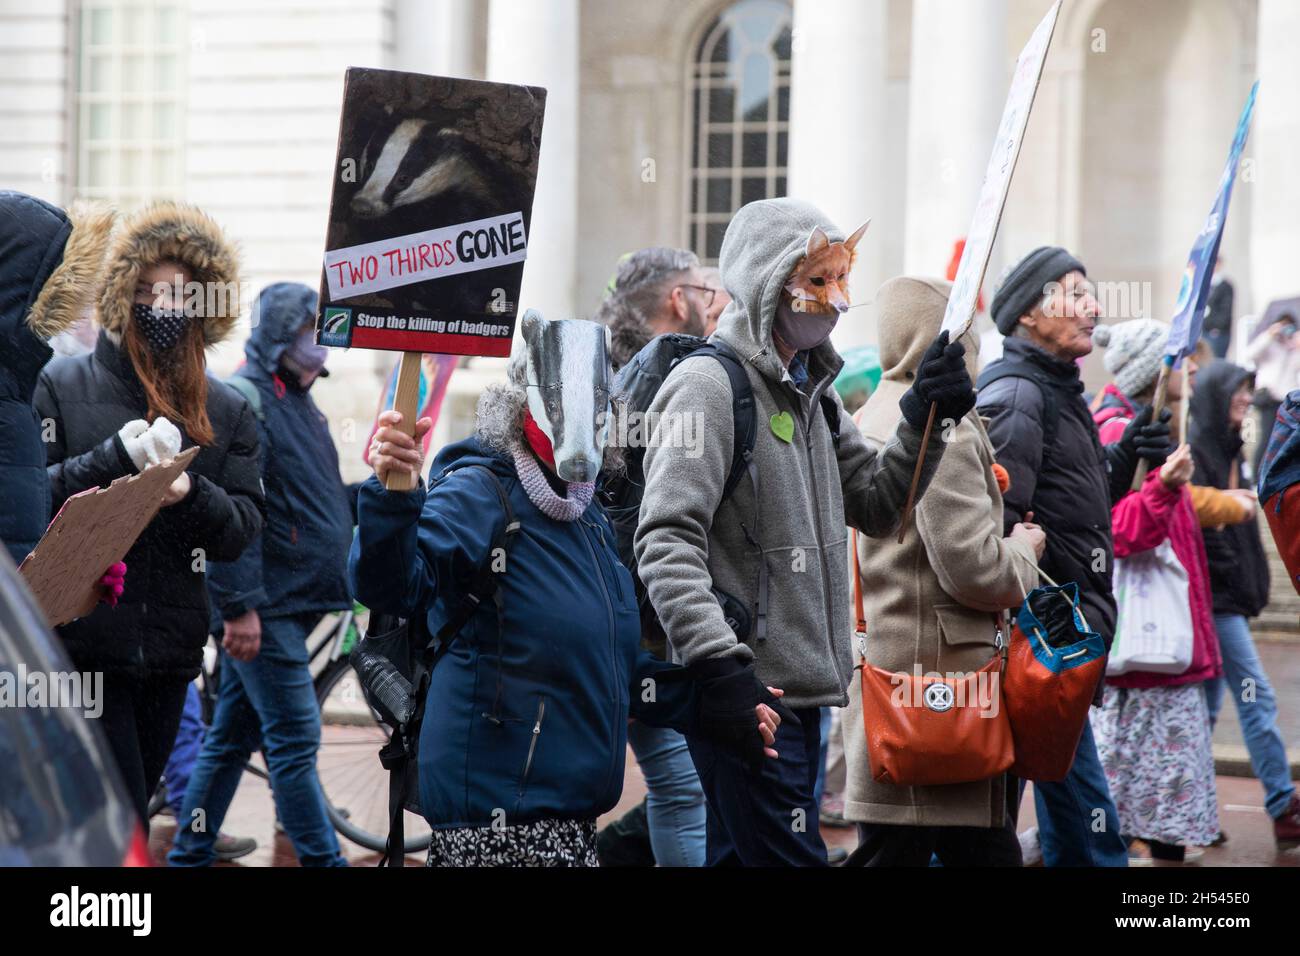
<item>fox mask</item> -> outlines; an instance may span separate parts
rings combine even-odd
[[[870,225],[869,219],[844,241],[832,243],[823,228],[814,227],[808,238],[805,254],[798,262],[784,286],[784,290],[794,311],[820,314],[845,312],[850,306],[849,275],[856,257],[856,246]]]

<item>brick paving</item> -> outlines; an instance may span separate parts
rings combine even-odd
[[[1230,841],[1222,847],[1207,849],[1202,866],[1300,866],[1300,849],[1278,854],[1272,843],[1271,822],[1262,808],[1263,794],[1254,778],[1219,776],[1218,781],[1220,819]],[[229,833],[256,838],[258,849],[238,862],[223,866],[297,866],[289,840],[275,831],[273,803],[265,781],[245,773],[224,828]],[[642,800],[645,790],[643,777],[629,750],[624,789],[619,804],[599,821],[602,826]],[[157,817],[151,830],[150,847],[155,861],[162,864],[174,833],[174,823],[168,818]],[[344,854],[352,865],[374,866],[379,855],[341,839]],[[828,844],[852,850],[856,843],[855,830],[823,827],[821,832]],[[1034,824],[1033,798],[1028,793],[1021,811],[1023,829]],[[408,865],[423,865],[423,856],[408,856]]]

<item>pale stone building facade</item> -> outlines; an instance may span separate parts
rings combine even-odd
[[[1045,0],[417,0],[52,0],[40,3],[0,0],[0,188],[22,189],[64,204],[80,194],[131,205],[159,196],[181,197],[207,208],[243,245],[249,292],[277,278],[318,282],[344,67],[375,66],[539,84],[550,90],[531,249],[521,301],[553,315],[591,315],[623,251],[651,244],[687,245],[710,259],[733,209],[752,198],[790,193],[817,202],[846,229],[872,218],[854,278],[859,302],[897,273],[941,274],[969,222],[1016,53],[1050,4]],[[1168,317],[1193,236],[1207,213],[1239,111],[1253,78],[1261,79],[1260,98],[1224,241],[1225,270],[1236,282],[1242,316],[1281,295],[1300,293],[1300,177],[1292,158],[1300,147],[1300,3],[1279,0],[1066,0],[1007,207],[986,293],[1001,266],[1041,242],[1063,243],[1082,255],[1094,277],[1113,284],[1112,312]],[[336,357],[318,395],[333,418],[349,478],[363,474],[360,452],[391,355],[355,351]],[[476,363],[456,373],[439,438],[465,434],[478,390],[500,372],[500,363]],[[841,346],[873,340],[872,309],[853,310],[835,335]],[[239,349],[231,346],[212,360],[219,372],[233,368]]]

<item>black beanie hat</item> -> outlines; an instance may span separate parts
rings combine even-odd
[[[1052,246],[1042,246],[1029,253],[1013,267],[996,289],[991,306],[991,315],[998,330],[1005,336],[1011,335],[1019,321],[1045,293],[1046,287],[1072,271],[1078,271],[1086,275],[1084,265],[1064,248]]]

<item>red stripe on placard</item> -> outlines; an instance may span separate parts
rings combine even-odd
[[[352,347],[386,350],[478,356],[509,357],[513,340],[509,337],[490,337],[471,335],[380,329],[363,327],[354,329],[351,342]]]

